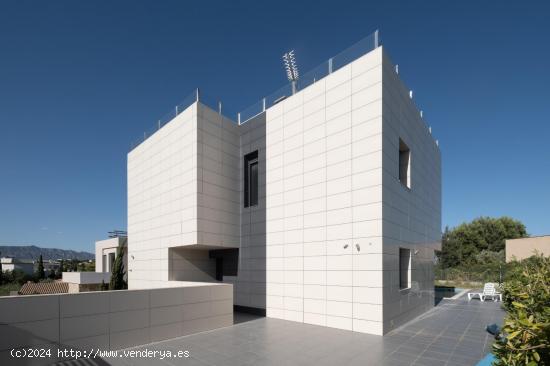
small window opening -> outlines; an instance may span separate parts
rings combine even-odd
[[[405,186],[410,189],[411,187],[410,171],[411,167],[411,153],[409,147],[402,141],[404,140],[399,139],[399,179],[401,183]]]
[[[411,250],[404,248],[399,248],[399,279],[400,279],[399,283],[400,289],[406,289],[411,287]]]
[[[255,151],[244,156],[244,207],[249,207],[258,205],[258,151]]]

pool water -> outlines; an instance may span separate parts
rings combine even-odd
[[[464,290],[465,289],[453,287],[439,286],[435,286],[434,291],[435,294],[434,299],[435,305],[439,304],[443,298],[449,298],[454,296]]]

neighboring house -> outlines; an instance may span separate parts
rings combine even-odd
[[[22,271],[27,274],[32,275],[34,272],[34,260],[28,260],[20,259],[9,257],[3,257],[0,259],[2,266],[2,271],[9,271],[18,270]]]
[[[110,280],[110,273],[108,272],[63,272],[62,275],[62,282],[67,283],[69,287],[68,288],[68,293],[73,293],[93,291],[97,291],[102,290],[102,284],[108,284]]]
[[[308,85],[298,84],[262,101],[258,112],[252,118],[240,113],[238,123],[207,105],[199,95],[193,103],[176,110],[176,116],[128,154],[128,276],[130,289],[165,287],[172,281],[222,281],[234,284],[234,304],[240,308],[263,313],[270,317],[382,335],[432,308],[434,304],[433,267],[434,250],[440,247],[441,229],[441,158],[438,146],[386,52],[375,37],[372,44],[361,43],[323,65],[324,74],[316,77],[306,74],[302,78]]]
[[[118,247],[122,245],[124,255],[123,259],[124,267],[125,269],[127,266],[127,244],[128,240],[126,236],[118,236],[107,239],[98,241],[95,244],[95,272],[110,272],[115,260]]]
[[[550,235],[544,236],[535,236],[526,238],[512,239],[505,240],[505,248],[506,262],[509,262],[513,260],[521,260],[532,256],[536,253],[546,256],[550,256]]]
[[[95,244],[96,259],[95,264],[95,272],[63,272],[62,281],[69,284],[69,293],[101,290],[101,285],[110,283],[111,269],[116,257],[117,249],[119,246],[123,247],[123,263],[125,270],[127,267],[127,236],[116,236],[105,240],[97,241]]]
[[[27,295],[46,294],[50,294],[69,293],[69,284],[67,283],[55,281],[56,282],[42,282],[38,283],[28,282],[24,284],[18,292],[19,295]]]

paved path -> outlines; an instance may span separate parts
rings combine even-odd
[[[143,358],[129,359],[81,360],[61,363],[65,365],[163,365],[238,366],[252,365],[256,366],[337,365],[389,365],[460,366],[475,365],[490,350],[493,339],[484,329],[488,323],[501,323],[504,314],[499,304],[491,301],[482,303],[478,300],[466,301],[464,296],[456,300],[444,300],[431,311],[413,321],[383,337],[269,318],[235,317],[241,321],[248,320],[229,327],[135,348],[135,350],[169,350],[173,352],[189,350],[190,358],[160,360]]]

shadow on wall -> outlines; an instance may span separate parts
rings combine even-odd
[[[169,248],[169,280],[174,281],[186,281],[209,282],[216,282],[216,261],[211,259],[208,250],[194,249],[190,249],[183,247],[177,247],[173,248]]]
[[[236,310],[252,310],[255,314],[265,315],[266,301],[266,158],[266,116],[265,111],[240,126],[241,132],[241,215],[241,242],[239,256],[239,266],[237,278],[231,279],[235,287],[235,300]],[[254,156],[257,151],[257,165],[254,165]],[[256,185],[257,191],[253,190]]]

